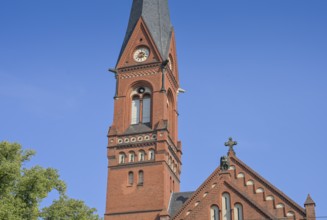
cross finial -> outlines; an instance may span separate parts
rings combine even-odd
[[[225,142],[225,146],[229,147],[229,152],[234,152],[233,147],[238,144],[237,143],[236,141],[232,141],[234,140],[230,137],[228,142]]]

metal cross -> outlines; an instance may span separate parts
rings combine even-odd
[[[228,142],[225,142],[225,146],[229,147],[229,151],[234,151],[233,148],[236,144],[237,146],[237,142],[236,141],[232,141],[234,140],[230,137]]]

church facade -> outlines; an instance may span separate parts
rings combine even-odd
[[[182,145],[178,138],[178,111],[177,104],[178,94],[185,91],[180,88],[174,31],[169,15],[168,0],[133,0],[131,12],[126,34],[118,60],[115,68],[110,70],[116,76],[116,88],[114,100],[114,118],[108,133],[108,176],[105,220],[214,220],[275,219],[283,218],[298,219],[310,219],[315,220],[315,204],[309,195],[303,207],[296,203],[236,157],[233,147],[237,143],[230,138],[225,144],[229,149],[228,154],[222,157],[220,165],[195,192],[180,192],[180,179],[182,160]]]

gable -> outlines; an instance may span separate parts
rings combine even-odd
[[[159,54],[160,54],[156,45],[151,36],[147,27],[142,18],[140,18],[136,25],[135,29],[133,31],[129,40],[123,50],[117,62],[116,68],[120,68],[142,64],[147,64],[157,62],[162,62],[162,60]],[[149,51],[149,55],[148,59],[144,62],[140,63],[135,61],[133,58],[133,53],[140,47],[146,47]]]
[[[133,36],[135,32],[138,28],[138,24],[142,19],[142,22],[146,27],[148,36],[151,36],[152,42],[154,44],[161,59],[164,60],[168,59],[168,51],[172,35],[173,28],[170,19],[170,15],[168,5],[168,0],[134,0],[133,3],[127,28],[125,36],[117,64],[121,58],[128,47],[129,42],[133,40]]]
[[[284,218],[292,216],[297,219],[301,219],[305,218],[305,210],[266,180],[246,165],[234,155],[230,155],[230,167],[228,171],[222,171],[219,166],[209,177],[192,195],[185,203],[181,209],[175,214],[172,219],[177,220],[210,219],[210,207],[215,206],[222,210],[224,206],[223,198],[223,194],[229,195],[229,203],[231,210],[239,204],[243,207],[243,219],[265,219]],[[223,219],[221,215],[219,219]]]

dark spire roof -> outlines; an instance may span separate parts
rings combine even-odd
[[[315,205],[315,203],[311,197],[309,193],[308,195],[304,205],[306,206],[307,205],[313,205],[311,204]]]
[[[133,0],[133,4],[131,10],[129,22],[125,37],[120,54],[119,59],[125,48],[133,32],[137,22],[142,16],[150,33],[159,51],[161,56],[164,60],[168,58],[168,54],[170,39],[171,39],[172,27],[170,19],[169,9],[168,4],[168,0]]]

